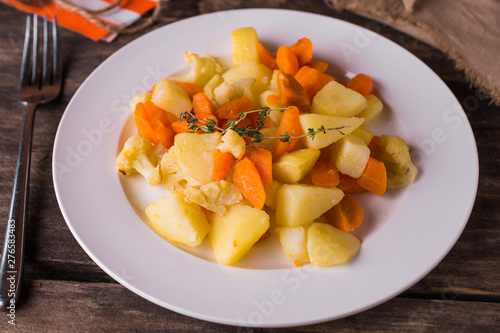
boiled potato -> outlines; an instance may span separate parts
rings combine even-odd
[[[266,66],[262,64],[255,62],[250,61],[242,63],[238,66],[228,70],[222,76],[225,81],[230,84],[234,84],[236,82],[241,79],[256,79],[250,89],[251,96],[245,96],[250,98],[254,106],[258,107],[260,103],[260,94],[265,91],[268,87],[272,76],[272,71]]]
[[[177,118],[179,118],[181,113],[187,111],[191,111],[192,107],[191,101],[187,93],[179,86],[172,81],[168,79],[162,79],[155,85],[152,94],[151,98],[154,104],[163,109]]]
[[[312,185],[292,184],[283,184],[277,194],[276,217],[276,221],[279,225],[288,226],[299,226],[311,222],[330,209],[342,199],[344,194],[339,188],[326,188]]]
[[[230,37],[231,43],[232,58],[232,62],[233,66],[237,66],[243,63],[248,61],[257,62],[259,61],[257,49],[258,38],[257,33],[255,29],[251,27],[246,27],[233,30]]]
[[[328,224],[320,223],[314,223],[308,228],[307,235],[307,250],[311,264],[317,266],[324,266],[342,264],[352,257],[360,249],[361,241],[351,234],[336,228]]]
[[[296,266],[299,266],[309,262],[309,256],[307,250],[307,232],[308,226],[298,226],[296,227],[280,227],[275,229],[279,237],[280,242],[284,253],[286,257],[292,261]]]
[[[179,167],[185,174],[190,176],[202,184],[206,184],[211,182],[214,160],[216,149],[221,141],[221,134],[218,132],[207,134],[201,134],[184,132],[176,135],[174,141],[174,149],[175,161]]]
[[[334,116],[319,114],[314,114],[300,114],[299,119],[303,133],[307,133],[309,128],[311,128],[316,131],[322,126],[325,128],[334,128],[344,126],[349,126],[338,130],[330,130],[316,134],[314,138],[304,137],[303,142],[306,147],[320,149],[326,147],[340,139],[345,135],[350,133],[360,126],[365,121],[361,118],[351,117],[352,118]]]
[[[320,150],[312,148],[307,148],[290,152],[283,155],[274,162],[272,166],[273,177],[280,182],[291,184],[299,182],[304,176],[308,174],[318,159],[321,153]]]
[[[369,95],[366,99],[367,103],[366,107],[356,116],[366,119],[362,126],[366,126],[373,122],[379,115],[382,112],[383,108],[383,103],[374,95]]]
[[[178,192],[172,192],[164,197],[156,201],[146,208],[145,212],[149,219],[153,230],[161,236],[171,241],[187,245],[193,247],[198,246],[204,239],[211,227],[199,205],[192,203],[188,203],[184,200],[184,196]]]
[[[354,135],[360,138],[368,145],[371,141],[373,137],[373,133],[368,129],[362,126],[357,128],[352,132],[352,135]]]
[[[274,179],[271,183],[265,184],[264,183],[264,187],[266,195],[265,205],[273,209],[276,209],[277,201],[277,193],[282,184],[275,180]]]
[[[312,100],[311,113],[323,114],[335,116],[347,117],[351,117],[355,116],[365,108],[367,104],[366,98],[357,92],[344,86],[336,81],[332,81],[327,84],[316,94]]]
[[[212,227],[209,235],[212,245],[216,261],[221,264],[229,265],[235,262],[245,255],[251,248],[269,228],[269,217],[265,211],[249,206],[236,204],[228,207],[227,213],[222,216],[215,214],[209,215],[209,220]]]
[[[349,134],[334,144],[331,153],[331,162],[335,164],[337,170],[344,174],[348,175],[354,178],[359,178],[363,172],[370,156],[370,150],[363,140],[353,134]]]

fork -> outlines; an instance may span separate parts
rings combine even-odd
[[[24,243],[27,215],[30,161],[32,137],[35,112],[39,104],[48,102],[54,99],[59,95],[62,84],[62,76],[59,55],[59,50],[57,22],[55,16],[52,25],[52,44],[49,40],[49,25],[46,16],[43,22],[43,49],[39,50],[38,16],[27,16],[25,37],[20,79],[21,84],[20,97],[21,102],[26,106],[27,110],[21,136],[12,195],[0,265],[0,308],[11,313],[15,310],[21,289],[24,266]],[[39,61],[39,53],[42,53],[42,61]],[[52,46],[51,51],[48,44]]]

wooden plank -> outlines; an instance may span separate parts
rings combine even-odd
[[[147,301],[120,286],[106,283],[79,283],[63,281],[29,280],[25,289],[25,300],[17,307],[15,317],[16,329],[20,331],[47,332],[101,331],[105,327],[107,331],[129,332],[146,331],[165,331],[174,330],[178,332],[186,331],[219,332],[255,332],[254,328],[239,328],[216,324],[187,317],[163,308]],[[448,331],[455,329],[464,332],[470,331],[479,332],[494,332],[500,322],[500,303],[463,302],[444,300],[427,300],[395,298],[372,309],[353,316],[325,323],[287,330],[293,332],[340,332],[363,331],[368,328],[372,331],[402,331],[406,332],[435,331]],[[6,318],[1,318],[0,327],[7,327]],[[285,329],[266,329],[265,332],[281,332]]]

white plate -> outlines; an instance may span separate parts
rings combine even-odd
[[[454,245],[466,224],[474,202],[478,179],[478,162],[475,141],[465,114],[449,89],[426,65],[402,48],[383,37],[355,25],[331,18],[302,12],[283,10],[252,9],[213,13],[183,20],[160,28],[136,40],[118,51],[97,68],[81,86],[70,102],[62,119],[56,136],[53,159],[53,172],[56,194],[63,214],[72,233],[91,258],[114,279],[137,294],[161,306],[186,315],[214,322],[244,326],[269,327],[302,325],[340,318],[368,309],[397,295],[421,279],[436,266]],[[114,167],[114,160],[130,128],[128,101],[135,94],[148,90],[160,79],[186,67],[182,52],[189,50],[201,54],[207,53],[222,57],[230,54],[229,34],[234,28],[254,26],[261,40],[270,48],[291,44],[301,37],[308,37],[313,41],[315,58],[325,60],[353,73],[367,73],[373,77],[376,88],[386,105],[384,116],[371,126],[375,134],[399,134],[414,148],[416,163],[421,172],[416,183],[402,191],[379,198],[373,195],[360,197],[366,212],[365,222],[356,234],[364,241],[360,253],[347,264],[337,267],[315,268],[308,265],[293,269],[271,240],[258,246],[236,267],[223,267],[210,261],[210,251],[200,251],[190,254],[157,236],[141,218],[143,208],[164,193],[163,189],[149,187],[138,177],[120,178]]]

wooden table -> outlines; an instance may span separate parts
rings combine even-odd
[[[64,88],[61,97],[53,103],[40,107],[36,117],[32,156],[29,218],[27,238],[25,276],[21,299],[16,311],[15,328],[8,324],[5,314],[0,316],[0,331],[12,330],[38,332],[113,331],[158,331],[249,332],[254,330],[225,326],[187,317],[157,306],[136,295],[113,280],[94,263],[74,239],[61,214],[55,197],[51,173],[52,150],[57,127],[66,105],[84,79],[108,56],[138,36],[122,36],[112,43],[97,43],[61,28],[65,75]],[[500,326],[500,208],[499,194],[500,120],[500,108],[489,103],[442,52],[383,25],[377,25],[378,32],[409,50],[434,70],[450,88],[466,111],[476,137],[480,163],[480,180],[475,206],[466,228],[456,245],[440,264],[427,276],[408,290],[377,307],[347,318],[290,330],[311,332],[348,331],[429,331],[492,332]],[[0,127],[0,216],[7,217],[19,139],[24,110],[18,100],[18,76],[24,31],[25,14],[0,4]],[[322,14],[366,26],[369,21],[349,13],[338,13],[326,7],[322,1],[279,0],[215,1],[178,0],[167,3],[157,27],[185,18],[212,11],[245,7],[287,8]],[[3,234],[5,223],[1,223],[0,230]],[[271,333],[282,329],[265,329]]]

